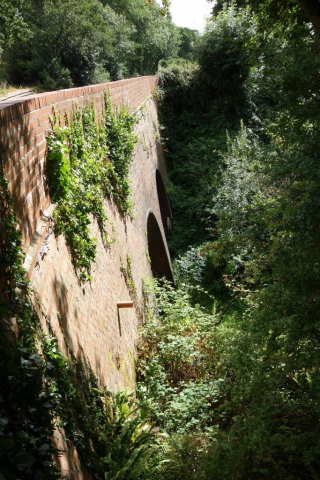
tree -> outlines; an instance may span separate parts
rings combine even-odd
[[[207,25],[206,31],[201,42],[199,52],[199,62],[202,75],[204,80],[215,92],[233,96],[239,95],[249,71],[249,53],[246,45],[254,33],[254,26],[249,12],[245,10],[238,12],[234,5],[228,7],[224,7],[217,18],[211,20]]]
[[[58,88],[91,83],[96,68],[99,64],[99,59],[102,47],[108,40],[109,34],[103,15],[103,8],[100,2],[96,0],[89,2],[85,0],[78,1],[70,0],[59,0],[53,3],[49,0],[45,0],[45,7],[41,10],[37,5],[25,6],[21,12],[22,17],[29,27],[30,34],[26,39],[17,38],[13,41],[12,46],[5,51],[5,59],[9,65],[9,72],[13,81],[19,83],[37,81],[44,83],[46,88]]]
[[[298,4],[312,24],[317,35],[320,36],[320,5],[318,1],[316,0],[297,0]]]
[[[250,11],[225,6],[209,26],[201,44],[199,69],[190,83],[187,76],[167,70],[164,79],[171,110],[167,106],[164,114],[167,129],[170,173],[174,188],[173,213],[184,214],[180,237],[199,245],[205,237],[197,219],[212,220],[211,241],[178,260],[185,267],[191,257],[191,270],[203,279],[205,262],[210,261],[212,270],[220,275],[220,280],[229,292],[229,301],[223,301],[223,291],[215,288],[214,308],[223,316],[213,328],[217,335],[217,362],[219,369],[214,380],[221,380],[219,398],[212,408],[211,426],[218,426],[218,431],[194,469],[196,478],[251,480],[263,479],[288,480],[318,478],[320,470],[319,457],[319,393],[320,323],[319,268],[320,260],[319,199],[320,179],[318,159],[320,155],[319,72],[319,42],[301,9],[292,1],[293,9],[286,10],[282,1],[276,17],[268,14],[268,8],[277,2],[257,2],[259,10],[254,17]],[[206,183],[203,174],[210,179],[210,191],[214,207],[208,201],[196,203],[204,195]],[[200,110],[209,127],[199,129]],[[207,307],[200,292],[195,300]],[[211,151],[201,151],[202,144],[211,145]],[[191,279],[190,291],[195,288],[195,274]],[[192,86],[196,86],[196,103],[192,95]],[[179,217],[175,224],[176,232],[182,223]],[[170,119],[174,107],[180,114]],[[215,175],[209,167],[210,163],[217,168]],[[241,127],[236,112],[244,119]],[[229,140],[225,134],[226,125],[229,131]],[[184,280],[190,282],[187,271]],[[266,34],[267,25],[273,26]],[[220,121],[224,128],[218,128]]]
[[[110,74],[112,79],[116,80],[128,77],[133,74],[137,73],[136,64],[136,46],[135,39],[136,29],[133,23],[129,21],[124,14],[115,12],[108,4],[104,9],[104,17],[107,24],[109,24],[111,33],[111,41],[103,47],[102,61],[105,68]]]
[[[179,50],[179,55],[178,53],[179,58],[183,58],[190,61],[195,61],[198,55],[197,48],[199,43],[200,37],[198,30],[192,30],[188,28],[179,27],[179,33],[181,38],[181,42]]]
[[[3,0],[0,5],[0,53],[6,45],[10,44],[14,35],[19,28],[20,27],[24,26],[23,20],[19,16],[19,9],[22,3],[22,0]]]
[[[106,81],[110,78],[116,79],[138,75],[155,74],[160,59],[177,56],[180,40],[178,28],[173,25],[169,16],[163,16],[159,10],[159,6],[153,1],[148,4],[143,0],[116,1],[84,0],[77,2],[73,0],[14,0],[14,3],[0,4],[3,11],[1,18],[3,31],[0,42],[4,49],[3,60],[12,81],[21,84],[38,82],[46,89],[65,88],[74,85],[84,85]]]
[[[286,25],[292,24],[294,18],[300,22],[311,22],[317,36],[320,36],[320,5],[318,0],[261,0],[217,0],[217,1],[213,8],[213,13],[216,15],[223,7],[223,5],[230,5],[234,4],[239,7],[243,7],[248,4],[256,14],[257,13],[260,20],[260,27],[267,29],[279,23]],[[213,2],[213,0],[209,0],[208,1]]]

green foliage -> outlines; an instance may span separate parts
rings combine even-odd
[[[200,284],[205,266],[205,259],[198,248],[192,246],[184,255],[177,258],[173,264],[175,281],[179,284],[186,283],[188,287],[195,286]]]
[[[108,37],[108,31],[103,18],[103,8],[99,0],[76,2],[72,0],[60,0],[56,2],[47,1],[39,2],[32,0],[27,0],[20,5],[19,14],[28,28],[24,35],[17,35],[9,48],[4,50],[4,60],[7,64],[12,81],[17,82],[41,82],[46,89],[68,88],[74,84],[83,85],[92,82],[92,76],[99,65],[99,58],[102,48]]]
[[[190,247],[186,252],[175,259],[173,266],[175,282],[188,291],[190,297],[190,301],[193,305],[200,304],[206,311],[211,313],[212,309],[226,311],[232,305],[233,310],[236,307],[241,309],[241,302],[238,301],[237,295],[233,295],[229,288],[227,287],[230,277],[234,272],[234,265],[231,261],[227,262],[225,252],[218,248],[217,242],[213,242],[199,247]]]
[[[127,480],[139,480],[145,469],[147,462],[152,465],[153,461],[155,440],[150,424],[146,421],[149,419],[144,410],[138,407],[132,396],[124,392],[120,392],[114,396],[113,403],[110,404],[113,409],[113,420],[114,428],[109,440],[111,445],[110,452],[103,462],[107,465],[108,472],[104,475],[106,480]]]
[[[156,284],[149,285],[153,294],[149,293],[148,298],[153,299],[156,294],[156,304],[148,304],[148,320],[141,330],[138,354],[138,401],[151,412],[153,422],[159,427],[158,436],[159,447],[156,451],[156,468],[150,471],[147,464],[145,478],[152,480],[160,479],[173,480],[187,478],[198,479],[216,478],[205,472],[211,459],[208,455],[220,436],[220,430],[228,421],[230,406],[227,401],[228,395],[228,377],[225,373],[225,366],[222,362],[224,353],[231,346],[231,339],[236,336],[229,318],[228,325],[221,326],[221,315],[214,312],[209,314],[199,305],[192,306],[190,296],[185,286],[175,289],[168,283],[162,281],[162,285]]]
[[[300,24],[309,22],[308,16],[306,16],[304,11],[300,8],[303,2],[292,0],[287,0],[283,1],[277,0],[266,0],[262,1],[250,0],[245,0],[247,4],[251,6],[252,10],[256,13],[259,27],[262,31],[269,31],[281,25],[290,29],[296,24]],[[313,10],[318,10],[316,4],[311,5],[314,2],[305,2],[309,4],[309,13]]]
[[[130,200],[130,188],[128,179],[129,173],[129,166],[132,160],[132,156],[137,139],[133,132],[133,127],[136,121],[135,116],[130,114],[124,106],[116,115],[113,111],[111,104],[107,97],[106,102],[105,122],[104,127],[107,133],[106,140],[106,144],[108,151],[108,158],[113,167],[113,181],[111,190],[111,194],[121,213],[131,215],[133,214],[132,207]]]
[[[153,295],[147,295],[152,298],[156,294],[158,315],[152,312],[149,305],[149,317],[146,325],[142,328],[139,347],[139,355],[138,372],[139,376],[138,393],[140,401],[149,403],[154,420],[167,431],[182,434],[196,434],[203,435],[206,431],[211,433],[212,405],[216,400],[219,383],[214,378],[217,364],[216,346],[217,338],[213,327],[217,320],[216,314],[207,314],[199,305],[191,306],[189,294],[181,289],[176,290],[168,283],[164,283],[165,287],[154,284],[152,288]]]
[[[159,60],[177,56],[180,42],[179,33],[179,29],[173,25],[169,17],[163,17],[159,11],[159,6],[155,1],[133,0],[110,0],[108,3],[113,10],[119,15],[125,17],[129,25],[134,26],[134,32],[131,38],[134,42],[134,49],[133,54],[129,55],[126,60],[127,64],[130,65],[130,76],[135,75],[154,74],[158,67]]]
[[[135,119],[123,107],[117,115],[112,111],[110,100],[106,96],[105,114],[103,120],[98,124],[94,106],[88,106],[80,110],[75,110],[71,120],[67,119],[66,126],[62,126],[60,121],[55,119],[52,130],[48,138],[48,146],[47,167],[50,190],[53,202],[58,203],[54,214],[55,218],[55,230],[57,234],[64,234],[76,269],[81,280],[85,281],[91,279],[90,273],[91,265],[96,256],[96,239],[91,238],[90,231],[91,215],[97,221],[105,247],[110,245],[106,225],[108,221],[104,208],[104,200],[106,196],[111,197],[117,205],[122,215],[132,215],[132,206],[130,200],[129,169],[136,140],[133,130]]]
[[[27,295],[28,285],[22,265],[23,255],[21,247],[21,236],[17,228],[17,221],[13,212],[11,201],[6,182],[1,171],[1,211],[1,277],[2,295],[0,303],[0,381],[1,385],[0,402],[0,474],[3,478],[11,480],[17,478],[24,480],[38,478],[45,478],[52,479],[57,478],[56,471],[52,459],[52,455],[55,451],[49,439],[53,432],[53,420],[51,416],[51,396],[43,380],[46,367],[45,363],[37,348],[36,334],[39,324],[37,316]]]
[[[153,435],[142,410],[138,409],[133,400],[132,395],[125,392],[112,393],[103,388],[99,387],[98,380],[87,362],[77,361],[71,351],[71,362],[61,353],[56,339],[43,337],[42,348],[48,371],[46,380],[54,403],[53,414],[55,418],[59,418],[59,428],[63,428],[68,443],[76,448],[82,462],[97,479],[138,479],[143,465],[153,454]]]
[[[21,31],[25,30],[27,27],[23,20],[17,13],[21,7],[22,3],[22,0],[2,0],[0,7],[0,53],[2,53],[4,48],[12,44],[14,39],[15,35],[19,35]]]
[[[249,41],[256,31],[256,26],[249,10],[240,11],[232,4],[229,8],[225,8],[220,12],[218,16],[213,18],[208,22],[206,30],[200,45],[199,62],[204,83],[208,85],[213,91],[215,95],[224,95],[229,104],[236,100],[240,107],[241,97],[245,103],[245,98],[243,94],[243,85],[249,71],[249,53],[246,47]]]
[[[158,478],[198,478],[219,480],[319,478],[319,374],[319,243],[319,130],[319,43],[295,5],[286,13],[286,4],[272,2],[254,2],[259,10],[257,30],[246,10],[238,12],[233,4],[218,15],[205,34],[200,53],[200,74],[205,98],[212,112],[218,104],[226,117],[237,110],[237,119],[243,118],[244,124],[234,122],[227,136],[223,131],[219,139],[215,125],[205,136],[206,141],[220,140],[219,156],[211,155],[211,161],[216,163],[216,172],[211,177],[213,204],[206,202],[206,211],[198,204],[197,217],[214,219],[207,236],[202,236],[199,227],[189,249],[186,244],[173,252],[186,252],[174,262],[178,283],[189,293],[185,305],[180,305],[177,313],[175,300],[167,302],[167,313],[157,319],[144,340],[148,361],[143,364],[146,386],[143,395],[155,402],[155,419],[164,428],[168,428],[176,449],[166,440],[168,467]],[[167,131],[171,181],[182,191],[173,200],[174,220],[184,210],[194,225],[193,197],[190,208],[183,195],[189,175],[187,158],[183,145],[193,137],[186,129],[178,130],[185,118],[187,105],[190,124],[198,118],[197,104],[189,99],[193,80],[186,87],[176,74],[174,85],[168,72],[167,92],[162,95]],[[181,357],[191,360],[198,350],[192,339],[181,339],[179,327],[190,313],[192,326],[197,324],[197,301],[208,310],[210,303],[202,289],[215,296],[216,318],[209,330],[214,342],[209,390],[204,383],[197,393],[198,376],[188,384],[179,385],[180,390],[172,390],[172,371],[176,372]],[[206,392],[217,395],[208,410],[201,411],[198,449],[190,427],[190,417]],[[180,125],[170,119],[171,110],[165,103],[175,88],[179,91],[172,109],[179,114]],[[180,232],[178,219],[178,239],[186,239],[187,221]],[[280,5],[277,17],[272,17],[268,8]],[[163,333],[167,318],[172,318],[170,333]],[[214,428],[211,438],[203,439],[207,426]],[[196,181],[199,199],[203,189],[202,178]],[[211,356],[202,358],[204,372]],[[215,102],[210,103],[210,92],[216,92]],[[202,114],[207,112],[198,93]],[[198,247],[210,234],[211,242]],[[183,437],[184,427],[189,427],[188,437]],[[191,177],[195,183],[195,162]],[[262,34],[272,23],[272,31]],[[161,341],[159,330],[166,340]]]
[[[319,170],[317,165],[319,138],[319,116],[316,106],[318,99],[319,66],[314,54],[320,47],[303,24],[299,29],[295,22],[291,28],[277,28],[265,43],[263,56],[259,57],[248,77],[247,87],[253,101],[253,115],[260,114],[260,118],[255,117],[252,126],[259,135],[244,127],[229,145],[225,158],[226,169],[222,175],[222,184],[215,202],[214,214],[219,218],[216,247],[232,273],[227,282],[230,289],[241,296],[248,308],[240,324],[240,333],[225,359],[229,370],[233,372],[234,380],[230,385],[233,424],[223,432],[212,454],[212,467],[220,472],[217,478],[282,478],[319,478],[319,463],[315,452],[318,448],[319,396],[318,360],[319,356],[319,321],[315,311],[319,302],[317,274],[319,230],[315,212],[319,210],[317,191],[319,187]],[[230,463],[225,461],[226,455],[230,458]],[[241,449],[238,441],[241,437]]]
[[[79,0],[16,0],[2,2],[0,9],[0,53],[3,49],[2,61],[7,71],[6,79],[17,84],[39,84],[41,89],[48,90],[79,86],[102,82],[135,76],[155,73],[161,59],[178,55],[180,41],[179,28],[174,26],[170,18],[163,15],[163,11],[155,1],[146,2],[142,0],[129,1]]]
[[[133,74],[135,66],[131,59],[134,59],[136,46],[135,42],[136,28],[134,24],[124,15],[124,12],[118,13],[107,4],[104,8],[104,17],[112,33],[112,38],[113,48],[106,48],[105,55],[104,66],[110,73],[112,79],[119,79],[128,77]]]
[[[196,61],[198,54],[198,45],[200,40],[200,36],[198,30],[192,30],[188,28],[180,27],[179,32],[181,39],[181,45],[180,43],[178,58],[185,59],[189,61]]]
[[[30,351],[16,354],[27,360],[27,373],[35,376],[35,384],[50,401],[50,411],[57,411],[68,437],[97,478],[153,480],[302,480],[319,479],[319,389],[320,328],[319,321],[319,196],[320,180],[318,163],[320,139],[319,92],[319,43],[296,8],[285,11],[286,4],[269,0],[258,4],[257,28],[247,10],[223,9],[212,22],[202,40],[199,64],[165,62],[161,74],[161,88],[158,97],[165,126],[176,236],[171,241],[175,255],[182,253],[175,262],[178,288],[165,284],[155,286],[145,297],[158,300],[156,305],[148,305],[148,321],[141,332],[138,366],[138,405],[124,393],[112,398],[98,386],[89,366],[65,360],[54,341],[41,337],[45,356],[28,357]],[[2,421],[5,468],[24,478],[32,478],[40,453],[25,440],[23,399],[16,397],[15,410],[23,412],[19,417],[11,410],[9,397],[3,407],[11,414]],[[73,127],[57,128],[58,142],[53,151],[52,196],[68,197],[74,187],[72,168],[84,149],[81,133],[71,142],[68,136]],[[127,171],[122,146],[116,158],[106,135],[102,138],[111,162],[113,179]],[[21,300],[14,283],[8,283],[16,318],[32,318],[21,311]],[[9,251],[21,256],[15,229],[10,227]],[[116,184],[111,182],[104,187],[122,209],[127,200],[118,199]],[[91,131],[93,122],[79,112],[79,131]],[[132,22],[137,26],[143,15],[128,2]],[[132,278],[131,264],[128,258],[122,270],[130,286]],[[19,261],[6,265],[7,281],[15,268],[20,272]],[[14,386],[21,397],[21,375],[25,371],[18,370]],[[99,130],[86,141],[99,145],[102,137]],[[269,8],[280,5],[276,24]],[[0,372],[10,380],[8,360]],[[117,16],[127,9],[123,2],[117,2]],[[20,429],[10,436],[8,432],[17,420]],[[52,419],[45,417],[46,432],[51,432]],[[149,418],[155,425],[155,438],[146,423]],[[34,336],[28,334],[23,340],[35,346]],[[1,307],[7,317],[11,311],[6,301]],[[52,464],[40,466],[49,469],[49,477],[54,474]],[[269,24],[273,26],[268,35],[263,34]],[[114,118],[107,117],[106,123],[113,125]]]
[[[160,71],[160,79],[161,93],[159,97],[161,120],[165,127],[164,135],[169,167],[169,177],[168,192],[170,197],[175,225],[174,235],[168,240],[173,255],[182,254],[192,245],[202,245],[209,237],[209,229],[214,227],[215,218],[208,212],[218,184],[222,160],[221,153],[226,150],[226,128],[232,136],[240,125],[240,118],[247,115],[247,102],[244,86],[248,68],[239,66],[245,55],[244,44],[252,27],[246,14],[245,18],[247,23],[240,27],[241,21],[235,20],[236,14],[233,10],[229,13],[225,11],[217,18],[201,41],[200,48],[200,65],[180,61],[165,65]],[[221,77],[214,82],[217,71]]]

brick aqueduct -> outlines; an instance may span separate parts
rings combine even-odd
[[[166,240],[166,233],[171,224],[171,215],[165,187],[166,169],[161,146],[156,107],[151,95],[158,77],[148,76],[81,88],[71,89],[10,99],[0,102],[0,130],[4,170],[21,228],[25,255],[25,267],[33,289],[40,302],[43,327],[56,335],[62,348],[67,354],[67,343],[78,357],[86,357],[103,385],[112,390],[133,389],[135,382],[134,362],[136,353],[137,331],[141,316],[138,311],[142,301],[144,277],[153,275],[171,277],[171,265]],[[123,220],[111,200],[104,201],[107,214],[114,225],[114,234],[116,241],[107,251],[104,247],[97,224],[93,221],[90,227],[93,235],[98,239],[97,260],[93,267],[93,280],[84,284],[79,283],[63,236],[57,237],[52,233],[50,218],[54,208],[49,196],[45,178],[46,136],[51,127],[49,118],[52,114],[53,108],[63,116],[65,112],[72,112],[73,108],[94,102],[99,115],[103,112],[104,93],[107,89],[110,93],[112,104],[118,106],[125,104],[131,112],[137,111],[139,120],[135,128],[138,138],[133,161],[130,168],[130,178],[135,218]],[[132,273],[137,292],[134,308],[118,308],[118,303],[132,301],[122,270],[122,265],[126,265],[128,256],[132,261]]]

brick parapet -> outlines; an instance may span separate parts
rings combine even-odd
[[[27,251],[40,219],[40,210],[44,211],[51,205],[44,179],[44,166],[46,151],[46,134],[51,129],[50,118],[54,110],[63,117],[65,113],[70,113],[75,107],[94,102],[100,115],[103,110],[105,92],[109,90],[112,104],[116,107],[124,105],[133,113],[150,95],[157,82],[157,76],[146,76],[102,84],[34,95],[30,95],[19,98],[5,100],[0,103],[0,136],[2,148],[2,159],[5,173],[14,202],[22,230],[24,247]]]

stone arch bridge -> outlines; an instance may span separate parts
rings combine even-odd
[[[157,110],[151,94],[158,77],[148,76],[99,85],[8,99],[0,103],[0,129],[2,148],[2,161],[22,233],[25,256],[25,268],[33,289],[41,305],[39,312],[45,330],[49,330],[57,336],[61,347],[67,353],[68,344],[78,358],[86,357],[101,383],[112,390],[133,389],[135,382],[135,364],[136,346],[144,277],[150,275],[171,277],[171,265],[166,240],[166,234],[171,225],[171,212],[166,193],[166,167],[161,145]],[[93,280],[84,284],[79,283],[63,236],[55,237],[48,220],[54,208],[49,195],[45,179],[46,138],[51,126],[49,118],[54,108],[61,116],[75,108],[94,102],[100,116],[103,110],[104,94],[107,89],[110,93],[112,105],[126,105],[131,112],[137,112],[139,120],[135,128],[139,140],[136,146],[133,163],[130,168],[130,177],[135,218],[124,221],[111,201],[105,200],[106,213],[114,225],[115,242],[108,251],[104,248],[97,224],[93,221],[90,227],[92,235],[98,239],[97,252],[97,261],[93,266]],[[134,299],[123,273],[129,259],[132,266],[132,276],[137,291]],[[132,300],[135,308],[129,308]]]

